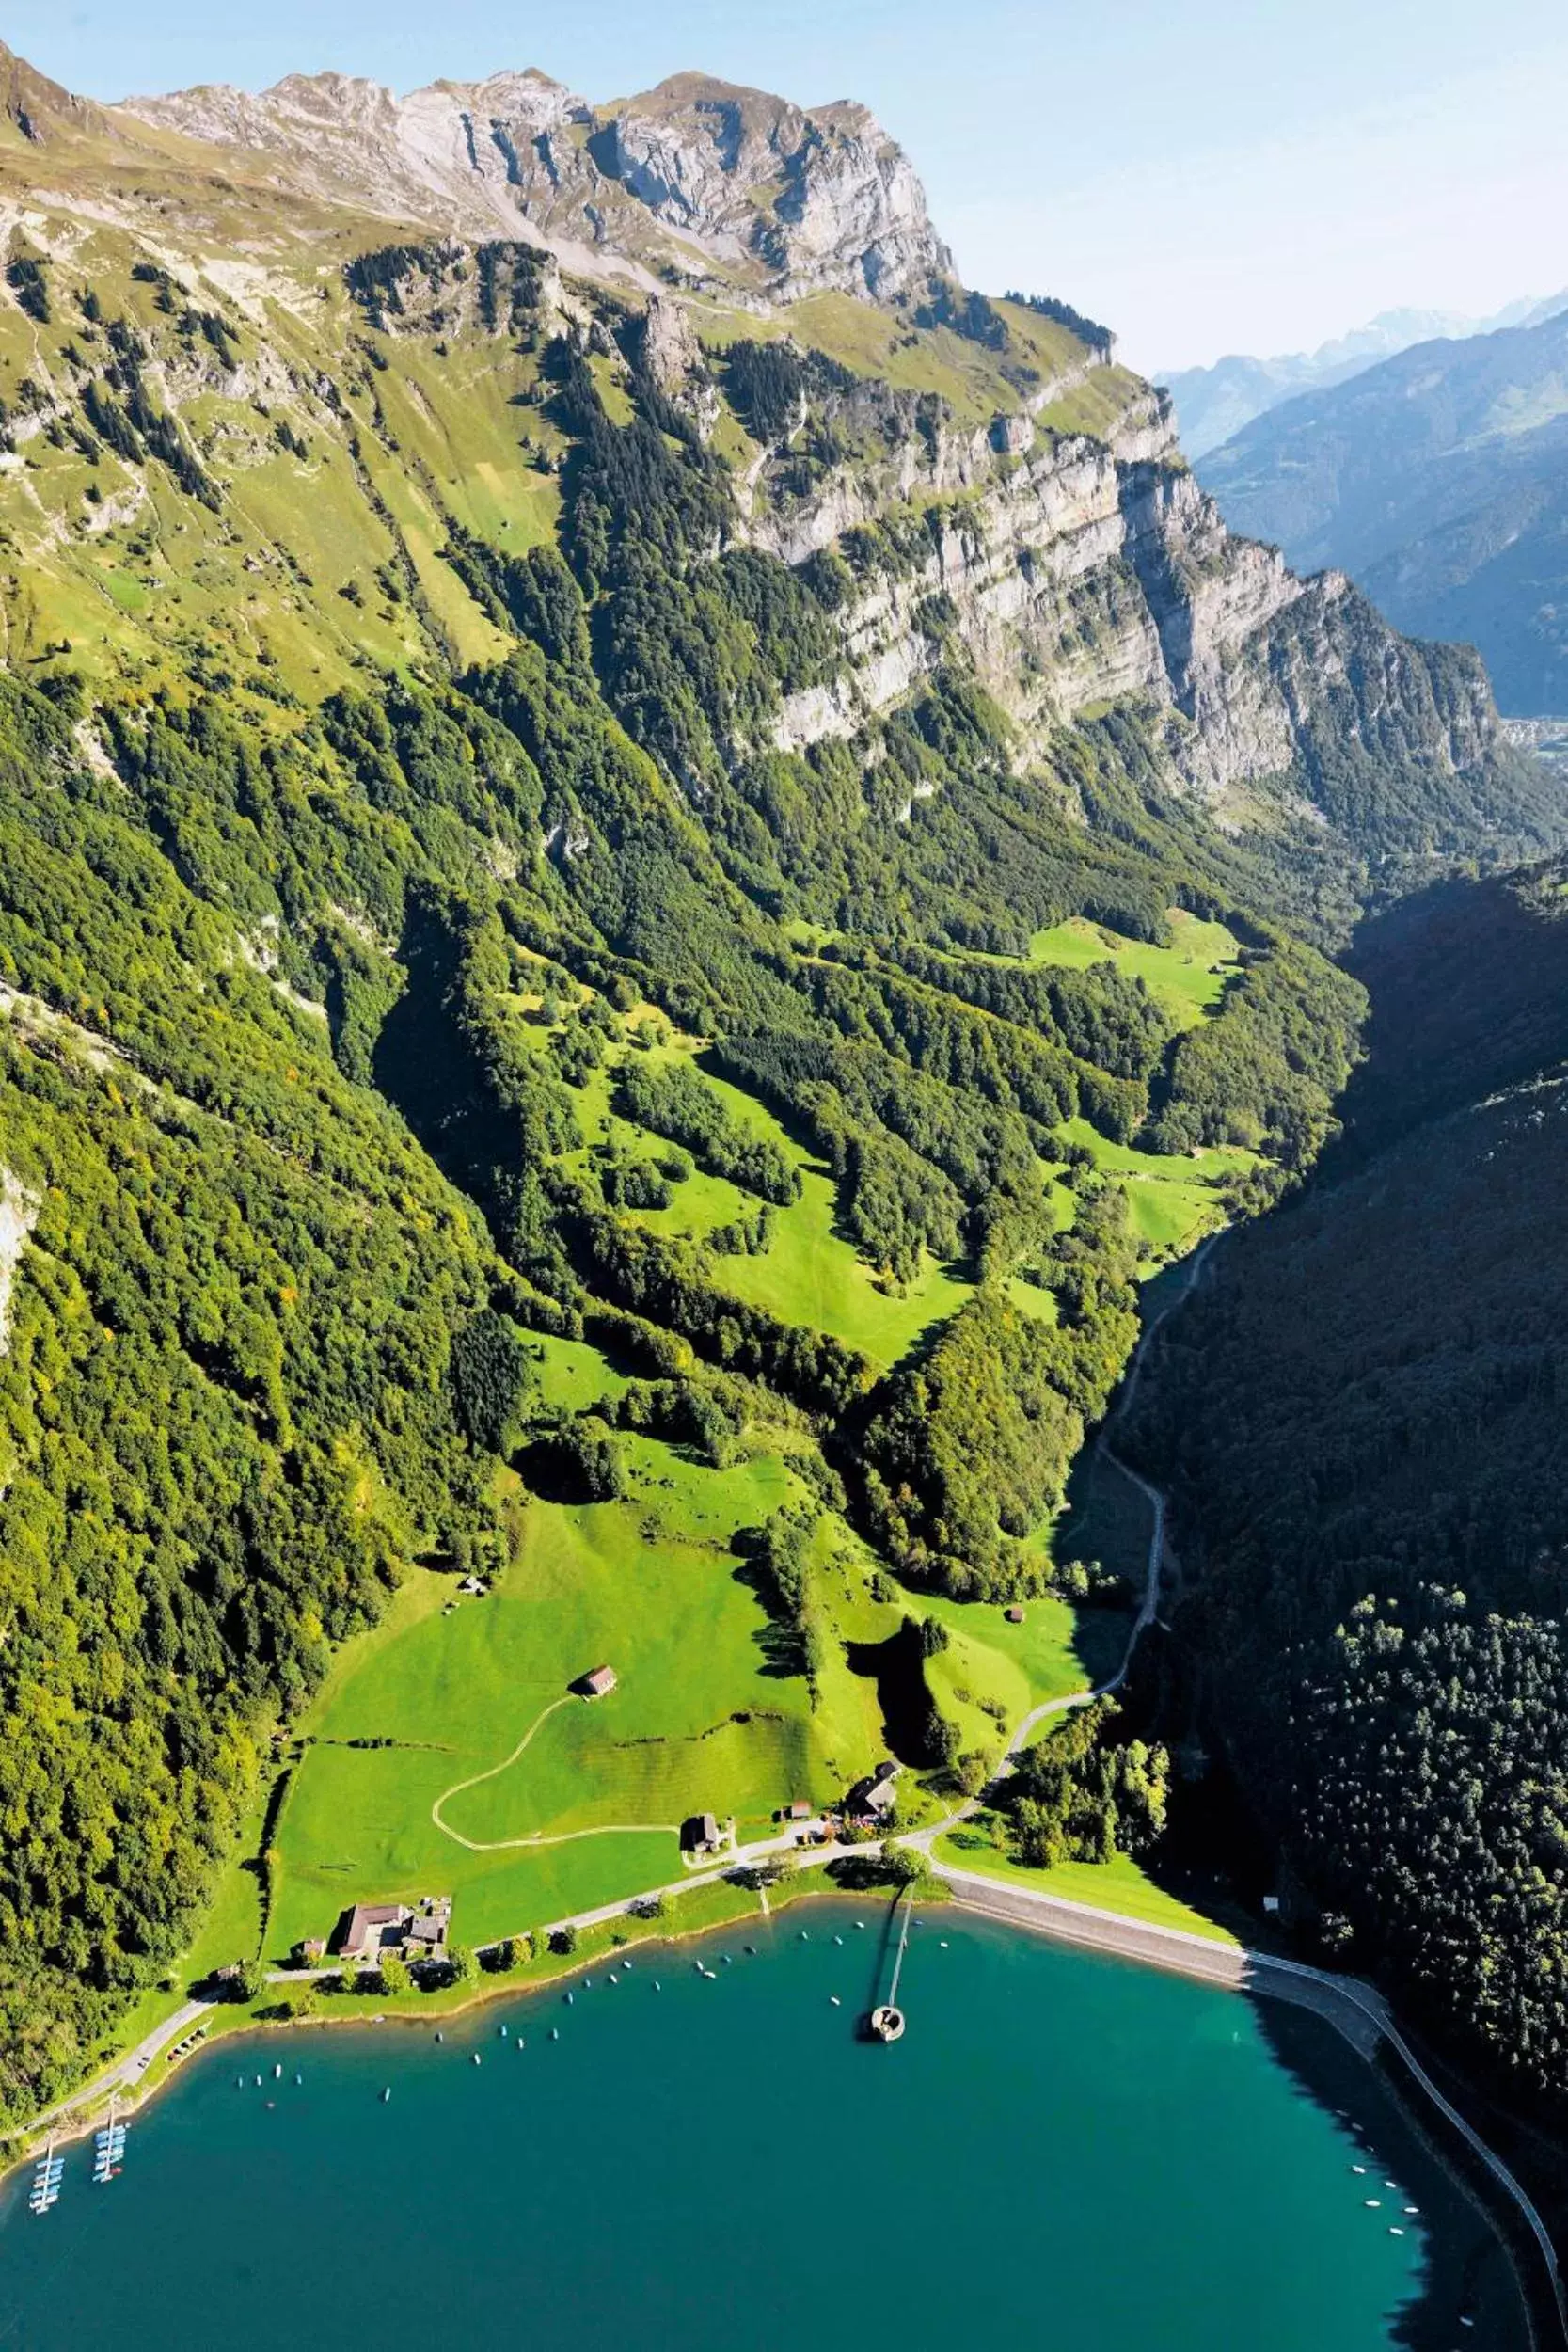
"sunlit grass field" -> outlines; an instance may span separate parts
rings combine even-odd
[[[1173,938],[1168,947],[1129,939],[1085,917],[1073,917],[1036,933],[1030,943],[1031,961],[1080,970],[1109,961],[1130,977],[1141,977],[1173,1018],[1183,1026],[1196,1026],[1218,1007],[1230,975],[1239,968],[1240,943],[1226,926],[1174,908],[1167,912]]]

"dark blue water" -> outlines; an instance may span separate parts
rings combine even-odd
[[[284,2345],[671,2347],[671,2352],[1069,2344],[1101,2352],[1369,2352],[1379,2345],[1456,2344],[1459,2308],[1483,2315],[1466,2344],[1509,2352],[1528,2342],[1506,2265],[1481,2215],[1454,2189],[1365,2067],[1320,2020],[944,1915],[915,1931],[904,1974],[909,2036],[891,2050],[857,2042],[854,2023],[874,1994],[881,1916],[816,1906],[681,1950],[642,1951],[614,1987],[601,1966],[569,2006],[559,1990],[488,2008],[433,2034],[392,2025],[259,2036],[210,2052],[133,2124],[122,2179],[94,2188],[87,2147],[71,2149],[60,2205],[34,2218],[20,2177],[0,2191],[0,2352],[277,2350]]]

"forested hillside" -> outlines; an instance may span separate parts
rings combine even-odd
[[[476,1860],[520,1838],[498,1784],[502,1829],[444,1832],[435,1815],[515,1747],[519,1689],[552,1706],[612,1629],[635,1657],[608,1755],[578,1725],[538,1751],[558,1815],[596,1838],[577,1891],[635,1893],[675,1808],[841,1789],[896,1731],[910,1763],[979,1771],[1042,1666],[952,1604],[1048,1593],[1064,1480],[1129,1356],[1140,1275],[1223,1218],[1275,1200],[1315,1160],[1358,1053],[1363,991],[1325,956],[1357,909],[1451,858],[1544,847],[1561,829],[1550,782],[1503,744],[1475,660],[1395,638],[1370,607],[1227,537],[1173,447],[1166,410],[1067,304],[965,294],[907,189],[903,278],[851,253],[830,281],[764,278],[778,249],[650,287],[611,251],[579,278],[537,241],[379,220],[278,161],[80,105],[9,60],[0,177],[17,200],[0,309],[3,691],[0,694],[0,1232],[10,1274],[0,1406],[0,2119],[23,2119],[109,2043],[134,1999],[173,1976],[241,1822],[270,1798],[250,1939],[325,1933],[344,1892],[384,1897],[450,1870],[466,1935],[549,1917],[567,1883]],[[301,1730],[343,1638],[376,1624],[451,1649],[341,1736]],[[712,143],[706,99],[670,86],[659,117]],[[958,1621],[946,1679],[904,1609]],[[398,1737],[442,1693],[434,1739]]]
[[[1561,1965],[1568,1846],[1568,1662],[1561,1645],[1568,1546],[1561,1378],[1568,1283],[1560,1235],[1568,1011],[1568,879],[1557,862],[1510,882],[1451,886],[1370,927],[1355,959],[1371,994],[1370,1055],[1347,1097],[1348,1136],[1307,1195],[1225,1243],[1140,1408],[1139,1443],[1179,1484],[1189,1582],[1178,1627],[1208,1661],[1212,1715],[1305,1890],[1323,1949],[1408,1992],[1431,2025],[1520,2099],[1561,2112]]]

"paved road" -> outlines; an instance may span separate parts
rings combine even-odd
[[[1402,2034],[1386,2000],[1373,1986],[1270,1954],[1211,1941],[1188,1931],[1129,1919],[1031,1888],[997,1882],[939,1862],[934,1866],[960,1905],[1080,1947],[1093,1948],[1213,1984],[1311,2008],[1331,2022],[1365,2057],[1374,2056],[1380,2040],[1393,2049],[1420,2090],[1461,2138],[1525,2221],[1543,2257],[1564,2331],[1568,2334],[1568,2308],[1555,2248],[1545,2224],[1522,2185],[1440,2090]]]
[[[67,2123],[76,2112],[106,2098],[116,2090],[138,2091],[158,2055],[178,2042],[213,2011],[214,2004],[208,2000],[187,2000],[171,2017],[144,2036],[137,2044],[78,2091],[41,2112],[26,2129],[28,2134]]]

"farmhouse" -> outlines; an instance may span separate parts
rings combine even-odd
[[[848,1792],[845,1805],[846,1815],[854,1820],[877,1821],[892,1811],[896,1800],[896,1779],[900,1767],[891,1759],[884,1759]]]
[[[421,1897],[415,1907],[401,1903],[357,1904],[347,1914],[338,1939],[338,1953],[343,1960],[358,1963],[391,1954],[412,1961],[438,1958],[444,1953],[451,1919],[451,1897]]]
[[[575,1687],[587,1698],[596,1698],[607,1694],[616,1687],[617,1677],[614,1669],[607,1664],[601,1664],[581,1676]]]
[[[722,1841],[716,1818],[711,1812],[689,1818],[682,1828],[681,1840],[684,1849],[695,1854],[711,1854],[719,1851]]]

